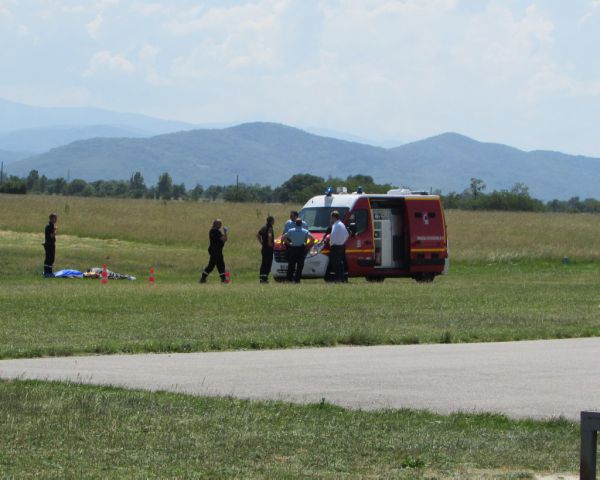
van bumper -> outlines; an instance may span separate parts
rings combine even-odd
[[[320,253],[314,256],[305,258],[305,261],[302,274],[302,278],[324,278],[329,261],[329,257]],[[272,266],[271,273],[274,278],[286,278],[288,264],[274,259]]]

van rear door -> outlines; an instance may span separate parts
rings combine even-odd
[[[446,225],[443,211],[439,197],[435,196],[425,196],[421,197],[406,197],[406,204],[407,222],[409,230],[410,258],[411,271],[418,272],[429,272],[440,273],[443,269],[447,255]]]

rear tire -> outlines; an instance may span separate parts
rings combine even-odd
[[[367,276],[365,278],[367,282],[376,283],[382,283],[385,279],[385,277],[375,276]]]
[[[413,278],[416,282],[421,283],[430,283],[434,281],[435,275],[436,274],[425,272],[422,273],[416,274]]]

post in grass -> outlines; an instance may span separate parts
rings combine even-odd
[[[107,284],[108,282],[108,276],[106,264],[103,264],[102,267],[101,280],[101,284]]]
[[[149,284],[151,285],[155,285],[155,272],[154,267],[151,267],[150,269],[149,280]]]

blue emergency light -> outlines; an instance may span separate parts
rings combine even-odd
[[[333,192],[333,188],[330,186],[326,188],[325,195],[327,196],[331,196]]]

